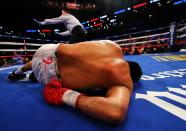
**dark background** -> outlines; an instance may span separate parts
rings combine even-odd
[[[0,0],[0,26],[4,27],[10,30],[14,30],[14,32],[20,32],[24,33],[28,29],[32,29],[47,28],[45,27],[39,27],[34,23],[32,19],[35,18],[39,20],[44,20],[45,18],[49,18],[56,17],[60,15],[59,5],[50,5],[47,3],[51,2],[59,4],[60,3],[71,2],[75,2],[74,0]],[[173,3],[180,0],[160,0],[161,6],[158,5],[159,2],[147,6],[143,8],[138,9],[136,13],[134,10],[124,13],[117,18],[121,22],[122,20],[122,25],[114,26],[115,30],[106,30],[107,33],[102,36],[117,34],[127,33],[131,31],[136,31],[145,29],[150,28],[154,28],[169,25],[170,22],[176,21],[178,22],[186,18],[186,3],[174,6]],[[77,3],[84,4],[84,5],[89,4],[95,4],[95,8],[83,8],[79,10],[71,10],[73,15],[74,15],[82,22],[96,18],[106,14],[112,18],[114,12],[124,8],[130,7],[137,4],[145,2],[149,2],[151,0],[76,0]],[[63,29],[65,27],[62,25],[54,25],[49,28],[54,28],[58,27]],[[89,33],[95,33],[95,31],[90,30]],[[99,30],[98,32],[103,30]]]

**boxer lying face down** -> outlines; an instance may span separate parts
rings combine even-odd
[[[92,117],[113,124],[117,124],[122,122],[126,117],[132,91],[133,91],[133,82],[137,82],[141,77],[142,71],[138,63],[130,61],[124,61],[123,56],[122,49],[115,43],[106,39],[101,41],[94,41],[77,43],[72,45],[68,44],[51,44],[45,45],[39,48],[34,55],[32,61],[28,63],[11,74],[10,73],[11,77],[16,77],[23,72],[25,72],[32,69],[37,80],[44,84],[44,97],[46,101],[50,104],[61,105],[66,104],[75,108],[87,114]],[[90,96],[86,94],[83,94],[77,91],[78,89],[82,90],[99,88],[106,90],[106,94],[103,96]]]

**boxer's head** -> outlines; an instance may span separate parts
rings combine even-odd
[[[127,61],[128,64],[130,69],[130,74],[133,82],[135,82],[139,81],[143,73],[141,68],[139,64],[137,62],[131,61]]]

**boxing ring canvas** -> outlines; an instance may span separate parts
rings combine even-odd
[[[166,131],[182,131],[186,130],[186,53],[165,53],[167,54],[137,55],[125,56],[125,59],[139,62],[143,70],[143,76],[140,82],[134,84],[134,89],[128,111],[128,114],[124,122],[117,126],[112,126],[91,118],[80,112],[68,106],[52,106],[47,104],[44,100],[42,94],[42,85],[36,83],[32,83],[26,80],[15,82],[10,82],[7,78],[7,74],[16,68],[16,66],[0,68],[0,130],[4,131],[72,131],[78,130],[79,131]]]

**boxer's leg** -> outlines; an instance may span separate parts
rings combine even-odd
[[[23,66],[17,69],[8,75],[8,79],[12,81],[15,81],[23,79],[26,77],[26,74],[23,73],[26,72],[32,69],[32,62],[31,61],[27,63]]]
[[[32,70],[32,61],[31,61],[27,63],[21,68],[22,72],[26,72]]]

